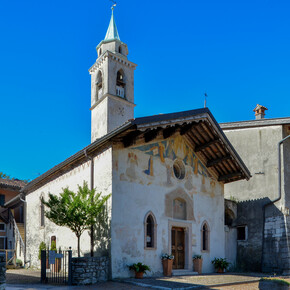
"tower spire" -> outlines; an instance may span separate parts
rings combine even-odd
[[[114,17],[113,12],[116,5],[116,4],[117,3],[113,4],[111,8],[112,12],[112,13],[108,29],[104,40],[106,41],[110,40],[114,40],[115,39],[120,40],[120,39],[117,28]]]

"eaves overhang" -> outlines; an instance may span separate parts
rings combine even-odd
[[[220,126],[223,130],[240,129],[250,128],[259,127],[274,126],[289,125],[290,123],[290,117],[286,117],[284,118],[262,119],[243,121],[233,122],[221,123],[219,124]]]
[[[250,180],[251,175],[248,169],[220,127],[208,108],[199,109],[167,114],[163,114],[135,119],[132,123],[137,126],[137,131],[143,132],[145,139],[150,140],[150,134],[154,136],[157,134],[153,131],[162,131],[164,139],[177,132],[186,137],[193,149],[201,158],[207,167],[214,171],[219,181],[226,183],[243,179]],[[130,137],[133,138],[137,135],[140,140],[140,134],[135,134],[132,132]],[[133,142],[125,139],[125,144],[130,146]]]
[[[24,198],[21,193],[19,194],[10,200],[5,203],[4,206],[6,208],[14,209],[14,208],[18,207],[23,204],[24,200],[23,198]]]
[[[87,156],[92,155],[103,146],[106,146],[109,142],[122,143],[125,148],[133,146],[137,139],[142,139],[145,143],[153,140],[159,133],[166,139],[176,133],[183,135],[191,145],[194,151],[201,157],[204,162],[206,167],[210,168],[220,182],[226,183],[243,179],[248,179],[251,177],[250,172],[223,132],[208,108],[204,108],[194,110],[175,113],[155,115],[156,116],[143,117],[130,120],[106,135],[92,143],[78,152],[32,181],[24,187],[23,192],[27,194],[37,187],[55,177],[60,172],[66,169],[72,168],[75,163],[87,161]]]

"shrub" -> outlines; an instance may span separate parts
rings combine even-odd
[[[214,258],[214,260],[212,260],[212,264],[214,265],[215,269],[227,269],[230,264],[226,259],[227,258]]]
[[[133,270],[138,273],[142,272],[145,273],[147,272],[145,271],[151,271],[150,267],[148,265],[142,264],[140,261],[139,263],[135,263],[127,267],[129,267],[129,270]]]
[[[46,250],[46,244],[43,242],[41,242],[39,246],[39,250],[38,259],[41,260],[41,252],[42,250]]]

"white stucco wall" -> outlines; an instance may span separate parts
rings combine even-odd
[[[43,196],[47,201],[48,197],[48,193],[57,194],[61,193],[63,188],[68,187],[70,190],[77,191],[79,185],[83,185],[83,181],[87,181],[90,187],[90,161],[88,161],[63,174],[57,178],[45,184],[45,185],[30,193],[26,196],[27,206],[27,215],[26,219],[27,227],[26,226],[27,232],[26,236],[27,240],[26,244],[27,248],[27,259],[30,260],[33,267],[39,267],[40,263],[38,259],[38,254],[39,244],[43,241],[50,246],[50,240],[51,236],[56,236],[56,242],[57,248],[68,249],[71,245],[73,252],[73,256],[77,256],[77,239],[74,233],[69,229],[65,227],[60,227],[45,218],[45,227],[40,227],[40,197]],[[112,192],[111,184],[112,176],[111,163],[112,165],[112,152],[111,148],[108,148],[97,155],[94,159],[94,185],[98,192],[102,192],[102,194],[108,194]],[[81,256],[90,253],[90,238],[88,232],[84,232],[81,237]]]
[[[157,275],[162,273],[161,254],[171,252],[171,226],[178,226],[187,228],[186,236],[189,244],[186,253],[186,268],[192,271],[192,254],[203,254],[203,273],[213,272],[211,261],[214,257],[225,257],[224,210],[223,184],[219,183],[212,178],[210,174],[184,142],[183,138],[179,136],[166,141],[154,142],[149,144],[132,147],[128,149],[114,149],[113,160],[112,239],[111,251],[112,261],[112,277],[126,277],[130,275],[127,265],[137,262],[145,263],[151,267],[153,271],[148,275]],[[172,192],[178,192],[193,202],[193,220],[178,220],[168,216],[168,202],[166,206],[166,195]],[[157,247],[153,250],[144,250],[144,217],[151,210],[157,221]],[[206,220],[210,228],[210,243],[209,252],[201,252],[201,225]],[[183,180],[179,180],[173,175],[172,167],[175,157],[185,161],[186,175]]]

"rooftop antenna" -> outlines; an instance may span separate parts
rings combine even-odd
[[[205,99],[204,102],[204,108],[206,108],[207,99],[206,99],[208,96],[206,92],[204,94]]]
[[[113,4],[111,7],[112,10],[114,10],[114,8],[117,4],[116,1],[110,0]]]

